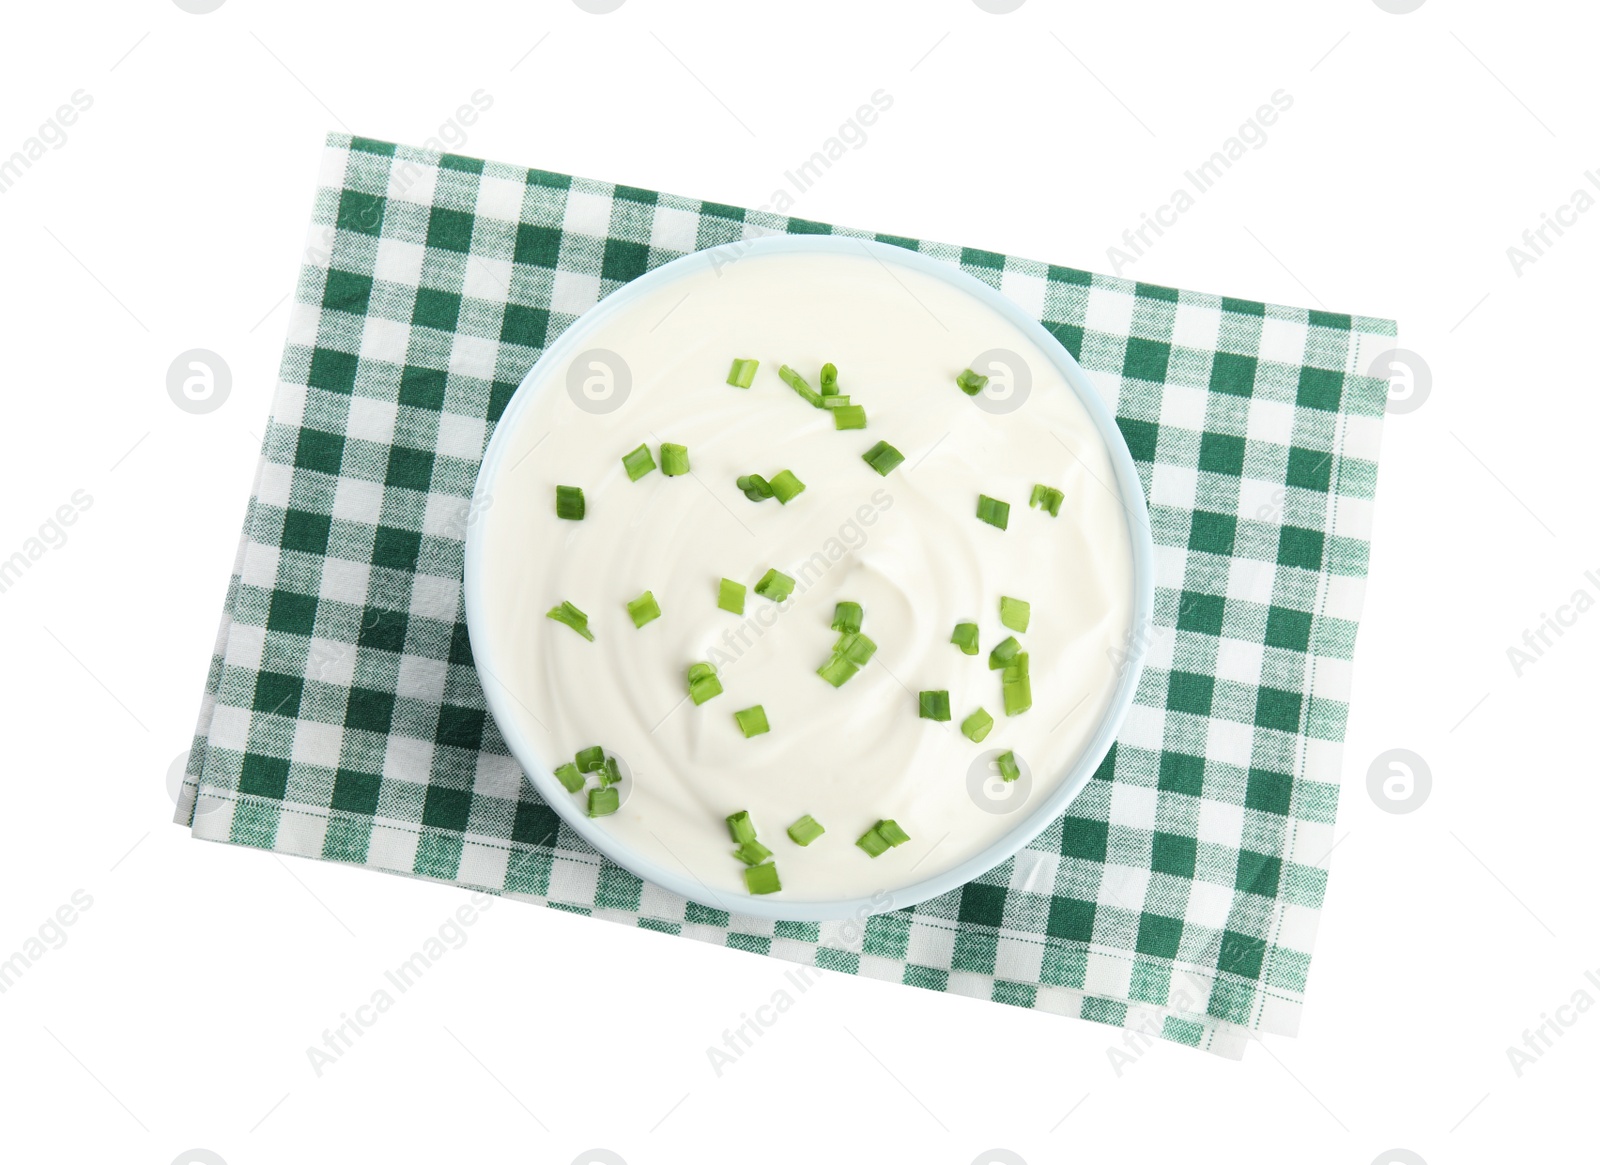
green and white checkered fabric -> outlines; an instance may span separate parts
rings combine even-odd
[[[1325,883],[1387,385],[1363,372],[1395,333],[1389,322],[1172,290],[983,251],[862,232],[610,184],[336,135],[329,138],[274,405],[188,768],[179,817],[198,837],[449,881],[816,966],[1115,1024],[1234,1056],[1254,1033],[1295,1031]],[[605,295],[651,268],[688,252],[774,232],[872,236],[959,265],[1033,312],[1078,359],[1116,413],[1147,489],[1159,570],[1144,680],[1116,747],[1065,816],[1015,858],[962,888],[918,906],[844,924],[775,922],[717,912],[641,882],[580,843],[526,784],[487,714],[463,620],[461,568],[475,474],[493,424],[544,346]]]

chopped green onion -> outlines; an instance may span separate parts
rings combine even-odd
[[[983,390],[987,383],[989,378],[968,368],[958,375],[956,382],[959,388],[967,395],[974,396]]]
[[[630,480],[635,482],[648,473],[656,469],[656,464],[646,445],[642,444],[635,449],[623,456],[622,461]]]
[[[979,631],[976,623],[964,622],[956,624],[950,642],[958,646],[963,653],[969,655],[978,655],[979,647]]]
[[[886,476],[906,459],[896,448],[884,441],[879,441],[863,455],[863,460],[881,476]]]
[[[1002,530],[1007,528],[1009,513],[1009,503],[979,494],[976,516],[981,520]]]
[[[1007,750],[999,755],[994,761],[1003,780],[1010,782],[1020,779],[1021,771],[1015,759],[1013,751]]]
[[[781,365],[779,371],[780,378],[796,392],[815,407],[822,408],[822,396],[815,391],[810,386],[800,375],[787,365]]]
[[[576,793],[582,788],[585,782],[585,777],[573,762],[567,762],[555,768],[554,774],[569,793]]]
[[[789,837],[798,845],[807,846],[826,831],[810,814],[803,816],[788,827],[787,832]]]
[[[661,611],[658,604],[651,591],[647,590],[637,598],[627,603],[627,609],[635,624],[636,628],[641,628],[647,623],[661,616]]]
[[[949,694],[947,690],[921,691],[918,696],[919,706],[919,717],[939,721],[949,721],[951,717],[949,701]]]
[[[989,733],[994,723],[992,716],[984,709],[980,707],[963,721],[961,725],[961,732],[975,743],[983,741]]]
[[[547,612],[546,617],[568,626],[592,643],[595,637],[587,626],[587,615],[568,601],[563,601],[560,605]]]
[[[1002,690],[1005,714],[1009,716],[1017,715],[1028,710],[1032,705],[1031,682],[1029,674],[1028,653],[1022,652],[1015,656],[1002,673]]]
[[[601,746],[593,746],[580,750],[576,755],[576,764],[580,772],[589,773],[602,770],[604,762],[604,752]]]
[[[664,443],[660,446],[662,472],[666,476],[680,476],[690,472],[689,456],[686,446],[680,444]]]
[[[781,602],[788,598],[795,586],[795,579],[774,568],[770,568],[754,587],[755,593],[774,602]]]
[[[760,475],[753,474],[738,477],[735,484],[750,500],[758,502],[774,496],[774,492],[770,484]]]
[[[849,406],[852,398],[848,395],[840,394],[838,395],[833,395],[822,397],[824,409],[836,409]]]
[[[615,787],[602,787],[589,790],[587,815],[592,818],[609,815],[616,812],[620,803],[620,793]]]
[[[758,895],[772,893],[782,889],[775,865],[769,862],[760,865],[750,866],[743,871],[747,889],[751,894]]]
[[[826,363],[821,367],[820,380],[820,391],[824,397],[838,394],[837,370],[835,365],[831,363]]]
[[[995,646],[992,650],[989,657],[989,666],[990,670],[1000,669],[1008,665],[1011,661],[1020,651],[1020,644],[1014,636],[1010,636]]]
[[[770,728],[768,720],[762,705],[756,705],[749,708],[736,712],[734,716],[744,736],[748,738],[768,732]]]
[[[1026,632],[1030,621],[1031,607],[1029,602],[1002,595],[1000,603],[1000,616],[1002,624],[1009,629],[1019,632]]]
[[[758,841],[752,839],[742,844],[734,851],[734,855],[748,866],[755,866],[764,862],[772,856],[772,851]]]
[[[879,835],[891,846],[900,846],[911,839],[893,819],[885,819],[878,822],[875,828]]]
[[[716,674],[716,670],[710,663],[693,663],[687,670],[687,686],[690,697],[697,706],[722,693],[723,688]]]
[[[858,667],[865,666],[877,649],[876,643],[860,632],[845,632],[834,645],[833,654],[850,662]]]
[[[875,858],[885,852],[890,848],[889,842],[883,838],[874,825],[854,843],[871,857]]]
[[[581,487],[556,485],[556,513],[559,518],[569,520],[581,520],[585,517],[586,509],[585,497]]]
[[[746,588],[744,584],[723,577],[719,582],[718,603],[719,609],[741,616],[744,612]]]
[[[910,840],[909,836],[893,819],[883,819],[878,822],[854,843],[872,857],[879,856],[889,848],[901,845]]]
[[[1030,500],[1030,508],[1044,508],[1054,517],[1059,516],[1060,507],[1064,499],[1064,495],[1062,491],[1036,483],[1033,488]]]
[[[601,787],[608,787],[618,784],[622,780],[618,763],[614,756],[607,756],[600,772],[599,779]]]
[[[734,358],[726,383],[733,386],[744,389],[750,388],[755,374],[759,364],[759,360]]]
[[[740,844],[756,840],[756,830],[747,810],[742,810],[728,816],[726,820],[733,841]]]
[[[834,655],[823,665],[818,670],[818,674],[833,686],[839,687],[855,675],[859,669],[855,664],[839,655]]]
[[[860,632],[863,614],[861,604],[851,601],[843,601],[836,604],[831,629],[840,632]]]
[[[791,471],[785,468],[770,479],[770,487],[773,494],[781,504],[785,505],[805,489],[806,485]]]
[[[865,429],[867,425],[867,415],[863,406],[852,404],[831,409],[835,424],[836,430]]]

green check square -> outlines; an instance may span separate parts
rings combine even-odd
[[[326,553],[331,526],[331,516],[290,508],[285,513],[281,544],[283,549],[321,556]]]
[[[463,253],[470,251],[474,225],[474,217],[471,213],[435,206],[431,208],[425,244],[431,248]]]
[[[1281,874],[1281,859],[1276,856],[1242,849],[1239,853],[1235,882],[1235,887],[1238,891],[1274,898],[1278,891]]]
[[[267,630],[310,637],[314,633],[318,600],[316,596],[280,590],[275,590],[272,594],[267,622]]]
[[[1170,674],[1167,698],[1167,706],[1169,710],[1188,713],[1201,716],[1210,716],[1215,684],[1215,676],[1191,672],[1175,671]]]
[[[1248,773],[1246,787],[1245,808],[1287,816],[1290,810],[1294,780],[1289,775],[1252,767]]]
[[[1209,382],[1210,391],[1224,394],[1247,397],[1253,394],[1258,362],[1256,357],[1225,352],[1219,352],[1214,355]]]
[[[442,370],[408,366],[402,370],[398,401],[404,406],[438,411],[442,409],[446,393],[447,373]]]
[[[1258,693],[1254,721],[1257,726],[1289,733],[1298,732],[1303,698],[1301,693],[1266,687],[1261,687]]]
[[[342,311],[357,315],[365,315],[372,292],[373,282],[371,276],[334,269],[328,272],[322,303],[324,309]]]
[[[1127,418],[1119,414],[1116,420],[1131,453],[1136,461],[1154,462],[1157,450],[1159,437],[1159,426],[1155,423]]]
[[[1205,762],[1203,757],[1172,751],[1162,751],[1159,765],[1158,789],[1198,797],[1203,793]]]
[[[1003,270],[1005,266],[1005,256],[995,252],[966,247],[961,249],[959,261],[962,265],[998,271]]]
[[[303,689],[303,677],[268,671],[263,671],[257,674],[252,706],[255,711],[293,718],[298,714]]]
[[[412,325],[429,327],[444,331],[454,331],[460,314],[462,298],[459,294],[424,287],[418,289],[413,310]]]
[[[1177,955],[1183,932],[1183,920],[1150,913],[1141,913],[1135,947],[1139,954],[1170,959]]]
[[[299,432],[295,456],[296,467],[337,476],[342,464],[345,439],[342,434],[302,427]]]
[[[381,776],[342,768],[337,770],[329,807],[338,811],[371,816],[377,812],[381,782]]]
[[[1297,567],[1311,571],[1320,570],[1323,556],[1324,536],[1321,531],[1286,525],[1280,530],[1277,557],[1279,565]]]
[[[344,722],[346,727],[379,733],[388,733],[391,726],[396,697],[393,693],[352,686],[348,696]]]
[[[545,346],[549,322],[548,309],[531,307],[518,304],[506,304],[504,311],[500,336],[501,342],[537,348]]]
[[[1157,831],[1153,834],[1151,867],[1153,871],[1191,879],[1195,870],[1197,847],[1196,839],[1188,836]]]
[[[395,445],[390,448],[385,477],[385,485],[425,492],[429,490],[432,480],[436,456],[432,452]]]
[[[963,887],[958,917],[960,921],[995,927],[1001,926],[1006,900],[1005,887],[973,882]]]
[[[1158,383],[1166,381],[1171,348],[1169,344],[1137,337],[1128,339],[1122,374],[1126,377]]]
[[[1236,515],[1197,510],[1192,516],[1188,544],[1188,549],[1224,556],[1232,555],[1237,527]]]
[[[336,228],[373,236],[381,235],[386,203],[384,196],[364,193],[346,188],[341,191],[336,220]]]
[[[1286,476],[1286,484],[1293,487],[1314,490],[1326,493],[1330,487],[1332,453],[1292,446],[1289,451]]]
[[[1343,372],[1307,367],[1301,367],[1297,388],[1296,403],[1301,407],[1329,411],[1337,411],[1341,401],[1344,379]]]
[[[1082,900],[1060,895],[1051,896],[1046,928],[1048,936],[1087,943],[1092,940],[1096,905],[1093,901]]]
[[[1221,596],[1184,591],[1181,596],[1177,622],[1178,629],[1216,636],[1221,635],[1225,611],[1225,599]]]
[[[1269,610],[1265,630],[1265,642],[1267,646],[1303,652],[1308,648],[1312,623],[1312,613],[1273,605]]]
[[[460,832],[465,830],[470,816],[472,797],[470,792],[439,785],[428,785],[421,822],[426,826]]]
[[[421,535],[416,532],[380,525],[375,533],[372,561],[374,566],[403,571],[414,570],[420,552]]]
[[[408,621],[407,615],[402,612],[367,606],[363,612],[363,618],[357,641],[359,646],[398,653],[404,651]]]
[[[446,704],[441,707],[435,738],[438,744],[476,751],[481,745],[485,721],[485,711]]]
[[[1265,951],[1264,940],[1225,929],[1222,939],[1218,961],[1218,969],[1249,979],[1259,978]]]
[[[247,752],[243,757],[239,782],[239,793],[278,800],[282,800],[286,794],[290,766],[288,760]]]
[[[514,251],[514,262],[552,269],[556,268],[559,259],[562,235],[559,228],[524,222],[518,225]]]
[[[520,844],[549,846],[555,843],[560,825],[560,819],[552,809],[541,802],[523,800],[518,802],[513,822],[512,839]]]
[[[604,279],[628,282],[645,273],[649,263],[649,249],[647,245],[615,238],[607,239],[604,250],[601,274]]]
[[[1202,434],[1199,452],[1199,468],[1203,471],[1237,477],[1242,474],[1245,458],[1245,438],[1234,435],[1207,431]]]
[[[352,394],[357,374],[358,360],[356,355],[338,350],[317,347],[313,351],[306,383],[311,387],[344,395]]]
[[[1061,852],[1065,856],[1103,863],[1107,850],[1108,829],[1107,822],[1069,815],[1063,819],[1063,828]]]

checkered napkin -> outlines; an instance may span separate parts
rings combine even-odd
[[[1091,1019],[1236,1057],[1254,1033],[1295,1031],[1325,882],[1387,384],[1363,373],[1395,333],[1390,322],[1173,290],[978,250],[862,232],[573,177],[336,135],[329,137],[279,380],[177,814],[198,837],[452,882],[806,964]],[[689,252],[775,231],[874,237],[958,265],[1034,313],[1078,359],[1116,414],[1147,491],[1158,564],[1154,626],[1141,629],[1147,669],[1116,747],[1066,813],[1017,856],[964,887],[914,907],[836,924],[777,922],[716,911],[644,883],[583,845],[525,783],[487,712],[464,626],[461,574],[474,478],[493,424],[544,347],[601,298],[653,267]]]

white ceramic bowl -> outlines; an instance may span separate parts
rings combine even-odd
[[[807,235],[771,237],[738,244],[739,254],[869,253],[887,267],[902,266],[949,282],[1020,329],[1055,366],[1091,418],[1108,451],[1127,518],[1132,561],[1132,628],[1148,627],[1153,607],[1154,555],[1142,488],[1133,459],[1112,415],[1077,362],[1043,326],[1005,296],[955,266],[900,247],[852,238]],[[1098,724],[1061,779],[992,844],[952,868],[867,897],[801,901],[787,894],[758,896],[719,890],[709,905],[755,916],[799,920],[845,919],[912,905],[954,889],[1009,859],[1061,815],[1104,759],[1131,704],[1142,670],[1142,653],[1134,650],[1116,673],[1115,689]],[[694,878],[635,852],[564,790],[529,738],[511,695],[497,683],[484,684],[487,703],[510,750],[537,792],[574,832],[595,849],[636,876],[693,900],[705,902],[709,892]],[[535,364],[507,406],[481,464],[475,493],[490,497],[522,415],[537,391],[562,391],[562,370],[586,348],[599,323],[638,298],[714,261],[712,252],[697,252],[663,265],[617,290],[568,328]],[[488,674],[504,674],[499,661],[517,646],[495,640],[488,630],[484,577],[486,522],[469,526],[465,554],[465,614],[474,657]]]

